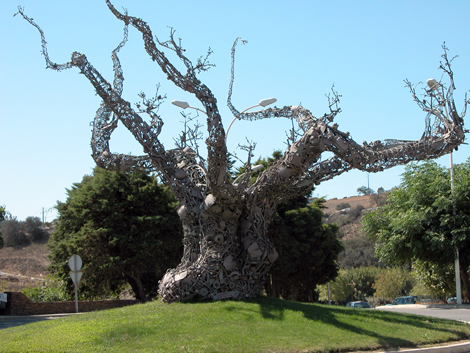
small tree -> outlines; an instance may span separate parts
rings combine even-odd
[[[346,209],[351,207],[349,203],[345,202],[341,203],[337,205],[336,206],[336,210],[341,210]]]
[[[362,186],[358,188],[357,191],[360,195],[372,195],[374,193],[373,189],[369,188],[365,186]]]
[[[12,219],[4,220],[1,224],[1,232],[3,236],[4,245],[7,247],[25,246],[30,244],[30,239],[27,235],[22,226],[22,222],[18,221],[15,217],[11,218]]]
[[[391,268],[382,270],[380,275],[372,286],[375,291],[374,297],[384,298],[392,300],[396,297],[408,295],[413,287],[414,282],[415,282],[411,275],[409,270],[404,269],[400,267],[395,267]]]
[[[177,264],[182,254],[181,242],[182,236],[181,224],[177,216],[175,200],[167,188],[158,185],[156,179],[145,174],[134,172],[112,172],[99,168],[95,168],[93,175],[84,177],[82,182],[74,184],[67,192],[68,197],[65,203],[59,202],[57,208],[59,214],[56,231],[52,235],[48,243],[51,263],[50,268],[53,273],[68,284],[68,290],[73,291],[67,263],[71,255],[78,254],[83,258],[83,281],[81,285],[81,293],[88,297],[106,296],[117,290],[126,282],[130,284],[138,300],[146,300],[147,296],[156,296],[158,279],[162,277],[168,268]]]
[[[372,212],[367,213],[363,218],[363,231],[376,242],[376,254],[384,261],[394,264],[416,263],[429,270],[433,268],[432,263],[444,269],[455,262],[455,250],[459,249],[461,275],[466,292],[470,294],[470,284],[467,270],[470,268],[470,258],[468,251],[470,244],[470,160],[465,163],[455,166],[455,190],[451,190],[450,174],[448,169],[430,161],[419,164],[409,164],[402,175],[401,185],[391,191],[386,205]],[[424,271],[421,275],[429,275],[430,283],[435,280],[436,275],[446,271]],[[441,283],[447,283],[446,279],[440,278]]]
[[[0,248],[3,247],[4,243],[3,238],[1,231],[1,225],[5,218],[6,210],[5,211],[5,206],[0,206]]]
[[[24,222],[21,222],[21,226],[24,231],[28,234],[32,242],[39,242],[43,240],[46,236],[46,232],[41,228],[42,224],[41,220],[37,217],[27,217]]]

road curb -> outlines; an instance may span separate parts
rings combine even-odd
[[[443,346],[424,348],[404,349],[396,351],[380,351],[376,353],[435,353],[465,353],[470,352],[470,342],[465,342],[463,343],[455,344]]]

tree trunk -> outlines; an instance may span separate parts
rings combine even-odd
[[[144,302],[147,300],[140,277],[136,276],[132,274],[127,274],[126,277],[129,284],[130,284],[133,291],[137,300]]]
[[[240,208],[221,207],[219,203],[215,202],[209,205],[206,203],[206,210],[194,209],[187,209],[184,204],[178,211],[183,222],[184,236],[184,250],[183,257],[179,266],[168,271],[160,282],[159,291],[164,301],[169,302],[189,300],[195,296],[204,299],[220,300],[225,299],[240,299],[254,297],[260,294],[272,264],[277,258],[277,254],[272,244],[266,237],[266,232],[269,220],[253,211],[244,216],[240,217]]]
[[[461,279],[464,285],[465,291],[465,297],[464,301],[468,303],[469,302],[470,288],[470,282],[467,270],[467,268],[461,265],[460,268],[460,273]]]

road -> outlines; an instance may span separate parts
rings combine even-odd
[[[376,310],[381,310],[398,312],[412,314],[440,318],[466,322],[470,324],[470,305],[449,305],[445,304],[439,305],[427,305],[414,304],[410,305],[401,305],[385,306],[377,307]]]
[[[18,316],[0,315],[0,330],[12,327],[24,325],[40,321],[50,320],[72,315],[77,315],[72,313],[73,314],[62,314],[46,315],[24,316]]]

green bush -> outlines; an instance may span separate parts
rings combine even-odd
[[[32,301],[37,302],[50,302],[63,301],[67,299],[63,295],[59,289],[53,286],[42,286],[40,287],[30,287],[22,289],[21,292],[31,299]]]

